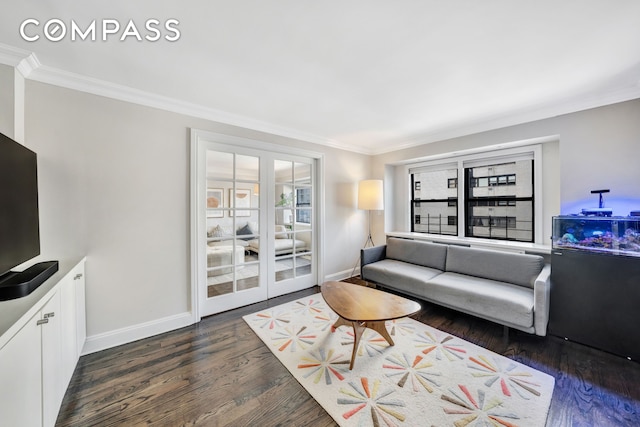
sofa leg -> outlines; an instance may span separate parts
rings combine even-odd
[[[505,348],[508,346],[509,336],[509,327],[507,326],[503,326],[503,344]]]

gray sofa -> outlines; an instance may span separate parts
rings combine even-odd
[[[363,279],[412,296],[486,319],[513,328],[545,337],[548,321],[550,286],[550,265],[544,263],[543,257],[536,255],[513,253],[389,237],[386,245],[363,249],[361,253],[361,275]]]

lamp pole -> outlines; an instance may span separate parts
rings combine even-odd
[[[371,232],[371,210],[381,210],[384,208],[383,197],[383,180],[364,180],[359,182],[358,187],[358,208],[364,210],[368,210],[368,235],[363,248],[364,249],[375,246]],[[355,270],[360,263],[361,259],[361,254],[360,254],[357,261],[352,270],[351,277],[355,275]]]
[[[371,244],[371,247],[375,246],[375,245],[372,238],[371,229],[371,210],[368,210],[368,237],[364,245],[364,248],[367,248],[369,243]]]

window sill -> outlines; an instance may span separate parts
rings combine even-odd
[[[489,249],[544,255],[550,255],[552,246],[532,243],[495,240],[491,239],[473,238],[453,236],[448,236],[411,232],[387,232],[386,235],[392,237],[397,237],[441,243],[460,244]]]

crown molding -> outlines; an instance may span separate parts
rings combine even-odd
[[[298,130],[280,126],[211,108],[156,94],[94,78],[58,69],[44,65],[39,66],[31,72],[28,79],[36,81],[122,101],[198,118],[209,120],[225,124],[286,137],[323,145],[332,145],[345,149],[343,144],[322,137]]]
[[[24,78],[28,78],[34,70],[38,69],[41,65],[35,54],[32,53],[21,61],[17,66],[16,69],[21,73]]]
[[[26,78],[30,75],[32,71],[40,67],[40,63],[34,53],[7,45],[0,43],[0,64],[11,66],[18,70],[22,76]]]
[[[0,63],[14,67],[27,79],[131,103],[247,129],[257,131],[366,155],[379,155],[435,142],[503,128],[640,98],[640,80],[634,83],[616,90],[598,93],[594,91],[578,96],[569,97],[562,101],[534,106],[507,113],[478,118],[410,137],[384,142],[375,147],[367,148],[346,143],[303,131],[278,125],[167,97],[102,80],[42,65],[34,53],[0,43]]]
[[[400,150],[412,148],[422,145],[494,130],[555,117],[632,100],[640,98],[640,80],[639,82],[615,90],[601,93],[590,92],[582,96],[567,98],[560,102],[535,106],[530,108],[524,108],[509,114],[497,114],[493,116],[464,123],[459,123],[453,126],[428,133],[423,134],[395,143],[386,141],[383,146],[376,147],[371,150],[371,155],[378,155]]]
[[[225,124],[239,127],[339,149],[356,152],[363,154],[371,154],[368,150],[307,132],[270,123],[175,99],[90,77],[42,65],[34,53],[0,43],[0,63],[14,67],[26,78],[31,80],[131,103]]]
[[[30,52],[7,45],[0,43],[0,64],[16,67],[18,66],[20,62],[31,54]]]
[[[352,146],[333,140],[306,132],[265,122],[207,107],[113,83],[98,79],[61,70],[44,65],[39,65],[29,73],[29,79],[57,86],[118,100],[202,119],[285,137],[335,148],[369,154],[360,147]]]

